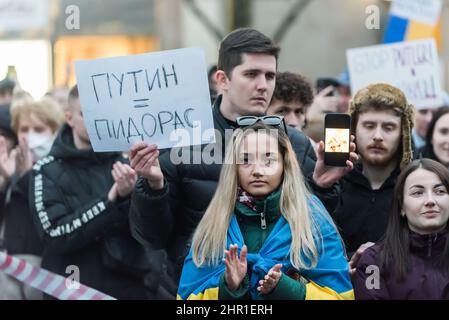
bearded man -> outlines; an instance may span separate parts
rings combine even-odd
[[[354,170],[345,175],[341,180],[341,187],[338,204],[332,215],[334,220],[338,226],[345,243],[349,255],[362,252],[366,245],[361,247],[365,243],[378,241],[383,235],[386,229],[390,209],[393,198],[393,189],[401,168],[408,164],[412,158],[411,137],[414,115],[414,107],[408,103],[406,97],[399,89],[387,84],[372,84],[358,91],[351,102],[349,111],[352,117],[352,130],[360,159],[356,164]]]

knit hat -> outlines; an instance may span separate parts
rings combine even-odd
[[[352,128],[353,134],[354,134],[357,121],[362,108],[368,108],[372,109],[381,108],[385,111],[385,107],[390,107],[401,114],[402,132],[402,148],[398,151],[402,150],[402,157],[400,161],[400,167],[401,169],[409,163],[412,159],[412,152],[411,131],[414,125],[414,117],[415,109],[413,105],[409,104],[403,92],[397,88],[388,84],[379,83],[369,85],[359,90],[350,102],[349,111],[354,122]]]

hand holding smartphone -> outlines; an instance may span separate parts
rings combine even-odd
[[[331,113],[325,115],[325,148],[324,159],[325,165],[329,166],[346,167],[346,162],[350,157],[350,135],[351,119],[350,115],[341,113]]]

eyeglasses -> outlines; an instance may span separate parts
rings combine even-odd
[[[283,126],[283,128],[286,133],[288,131],[287,130],[285,122],[283,118],[283,117],[275,115],[271,115],[267,116],[260,116],[262,117],[254,116],[242,116],[237,118],[236,121],[238,125],[239,126],[243,127],[250,126],[254,124],[259,121],[266,125],[277,127],[281,127],[281,123]]]

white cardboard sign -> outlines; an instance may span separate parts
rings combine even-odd
[[[48,22],[48,0],[0,0],[0,30],[2,29],[16,31],[32,30],[44,28]]]
[[[204,52],[199,48],[185,48],[151,53],[119,57],[76,61],[75,64],[77,81],[84,120],[94,151],[99,152],[129,150],[132,144],[141,141],[157,144],[160,149],[210,143],[215,143],[214,128]]]
[[[347,50],[346,54],[351,83],[351,88],[353,95],[360,89],[370,84],[377,83],[387,83],[397,87],[404,92],[409,102],[419,109],[423,108],[436,107],[442,105],[442,91],[440,83],[440,64],[434,39],[426,39],[424,40],[412,41],[366,47]]]
[[[391,5],[390,14],[411,20],[423,23],[434,26],[437,23],[441,13],[442,5],[443,4],[441,0],[394,0]]]

